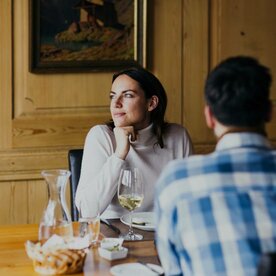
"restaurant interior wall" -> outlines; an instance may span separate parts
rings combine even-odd
[[[37,223],[47,200],[46,186],[40,174],[42,169],[68,168],[67,155],[68,149],[82,147],[87,132],[93,125],[102,123],[109,119],[109,95],[112,73],[108,72],[52,74],[33,74],[28,71],[29,52],[28,0],[0,0],[0,73],[0,190],[0,224]],[[271,68],[275,80],[276,78],[276,31],[275,26],[276,0],[235,0],[231,1],[219,0],[149,0],[148,5],[147,68],[155,74],[165,86],[169,101],[167,115],[167,120],[185,125],[189,131],[195,146],[196,153],[207,153],[214,149],[215,140],[210,130],[206,127],[202,110],[204,105],[203,94],[204,81],[209,70],[222,59],[234,55],[252,55]],[[269,138],[274,146],[276,144],[276,121],[274,116],[267,129]],[[276,80],[272,88],[272,98],[275,108],[276,94]]]

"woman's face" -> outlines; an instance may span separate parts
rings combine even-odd
[[[149,105],[150,101],[145,98],[144,92],[139,85],[139,83],[126,75],[119,75],[115,80],[112,85],[110,95],[111,102],[110,103],[110,109],[113,121],[116,127],[133,126],[137,130],[142,129],[146,127],[150,124],[150,116]]]

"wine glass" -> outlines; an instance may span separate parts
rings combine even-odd
[[[121,170],[119,179],[118,190],[117,195],[118,193],[118,199],[121,206],[126,209],[130,212],[130,220],[128,234],[119,236],[125,240],[140,240],[144,237],[139,234],[135,234],[132,227],[132,216],[133,210],[141,206],[144,196],[144,187],[143,182],[141,178],[141,174],[138,168],[125,168]]]

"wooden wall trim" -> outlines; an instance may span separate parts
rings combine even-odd
[[[51,147],[59,146],[82,145],[89,130],[93,125],[102,124],[110,119],[110,113],[83,115],[76,112],[75,113],[71,112],[70,116],[66,115],[54,116],[31,116],[18,118],[13,120],[13,148],[33,148],[46,146]]]
[[[15,180],[43,179],[40,174],[42,170],[47,169],[67,169],[68,167],[67,154],[68,156],[68,148],[57,148],[53,149],[45,148],[46,149],[26,150],[20,150],[4,151],[0,152],[0,181]]]
[[[0,149],[11,148],[12,144],[11,133],[12,125],[11,123],[12,115],[12,57],[12,1],[11,0],[0,0],[0,31],[1,35],[0,46],[0,85],[0,123],[1,128],[0,143]]]

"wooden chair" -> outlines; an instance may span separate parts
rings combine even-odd
[[[69,170],[71,171],[70,182],[70,194],[71,198],[70,202],[71,208],[71,213],[72,221],[77,221],[78,219],[78,212],[77,208],[75,204],[75,197],[78,184],[80,176],[81,168],[83,153],[83,149],[71,149],[73,150],[69,150],[68,154]]]

